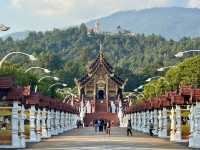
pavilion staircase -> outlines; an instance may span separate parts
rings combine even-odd
[[[84,122],[85,126],[89,126],[92,125],[95,120],[104,120],[111,121],[113,127],[114,126],[119,126],[119,120],[117,114],[118,113],[113,113],[109,112],[108,108],[108,104],[106,99],[105,99],[101,101],[96,101],[95,106],[95,112],[93,113],[86,113],[85,117],[84,118]]]
[[[105,101],[105,99],[103,103],[99,102],[96,102],[95,108],[95,112],[107,112],[108,110],[107,109],[107,105]]]

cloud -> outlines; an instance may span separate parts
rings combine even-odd
[[[61,15],[68,12],[69,11],[74,7],[73,4],[74,4],[73,0],[10,0],[11,5],[16,8],[26,10],[28,12],[38,15],[48,16]]]
[[[188,7],[196,8],[200,8],[200,0],[189,0],[187,4]]]
[[[93,16],[91,17],[106,15],[106,14],[121,10],[134,9],[142,9],[146,8],[159,7],[168,6],[172,0],[10,0],[10,5],[18,9],[22,9],[26,11],[28,13],[30,13],[34,15],[47,16],[65,16],[69,15],[82,17]]]

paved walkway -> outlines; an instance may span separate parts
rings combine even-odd
[[[170,143],[169,140],[152,137],[139,133],[134,133],[132,137],[127,137],[126,134],[126,129],[120,128],[112,128],[112,134],[113,135],[109,136],[104,133],[95,133],[93,128],[84,128],[82,129],[77,129],[70,131],[66,132],[62,135],[53,137],[53,138],[42,141],[42,142],[29,145],[27,149],[32,150],[30,149],[37,150],[90,150],[186,150],[188,149],[186,145],[187,144],[184,144]]]

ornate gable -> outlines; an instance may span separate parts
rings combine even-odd
[[[124,84],[124,80],[122,79],[118,76],[114,74],[113,68],[107,61],[104,56],[103,50],[101,46],[100,45],[100,50],[98,56],[94,62],[89,66],[89,69],[86,75],[81,78],[80,80],[76,80],[76,82],[79,86],[83,86],[89,82],[97,73],[100,69],[106,70],[105,71],[105,72],[110,78],[111,79],[118,85],[121,86]]]

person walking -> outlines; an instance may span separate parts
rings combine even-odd
[[[107,125],[107,121],[105,119],[104,122],[104,132],[108,131],[106,129]]]
[[[104,122],[104,120],[101,120],[101,125],[100,123],[101,128],[101,132],[103,132]]]
[[[99,133],[101,130],[101,121],[99,120],[97,121],[98,125]]]
[[[110,137],[111,131],[111,122],[109,121],[107,121],[106,132]]]
[[[132,129],[131,120],[128,120],[127,129],[127,136],[131,135],[132,137]]]
[[[153,136],[153,127],[154,129],[152,121],[150,119],[149,124],[149,132],[150,136]]]
[[[79,127],[79,120],[77,120],[76,122],[77,130]]]
[[[96,133],[98,129],[98,121],[96,119],[94,124],[95,130]]]

